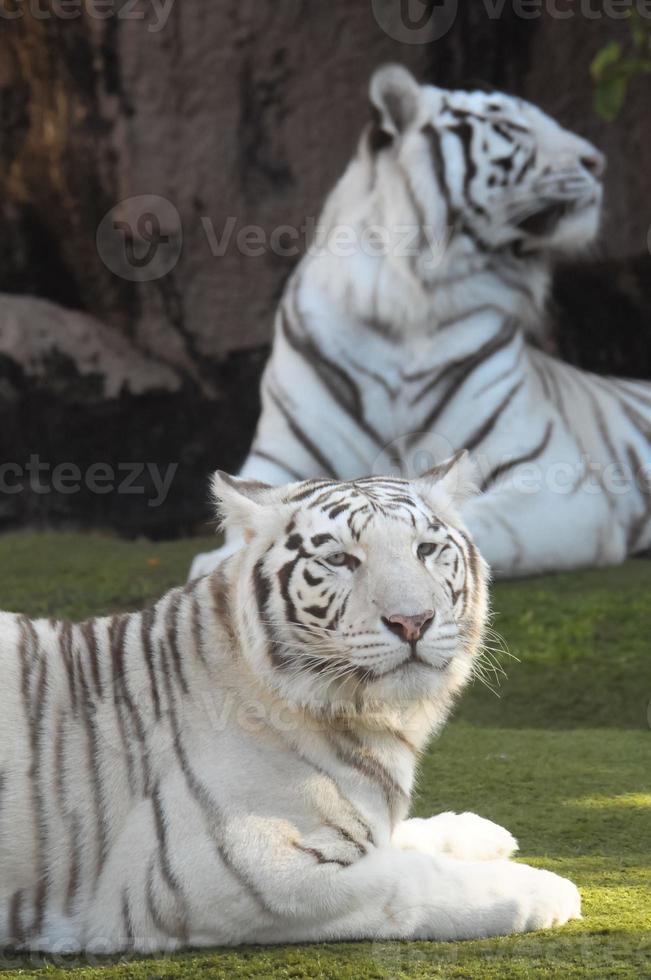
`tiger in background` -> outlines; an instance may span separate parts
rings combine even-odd
[[[417,760],[477,664],[487,617],[487,568],[457,514],[457,504],[473,489],[467,461],[454,459],[416,482],[372,477],[349,484],[320,479],[277,489],[218,474],[214,488],[225,524],[249,542],[213,573],[169,594],[148,611],[88,621],[79,625],[0,614],[0,947],[65,952],[158,951],[190,946],[365,939],[470,939],[548,927],[581,915],[576,886],[555,874],[508,861],[518,844],[508,831],[473,814],[443,814],[428,820],[407,819]]]
[[[364,130],[355,156],[327,201],[319,226],[320,236],[291,277],[277,314],[273,349],[262,383],[262,415],[242,476],[273,483],[319,475],[350,479],[368,471],[412,475],[463,446],[479,458],[484,494],[467,505],[463,516],[495,573],[513,575],[616,562],[651,545],[651,384],[593,376],[544,354],[534,339],[540,336],[553,259],[582,249],[597,236],[605,159],[589,142],[567,131],[533,105],[505,95],[420,87],[405,69],[389,65],[376,73],[369,88],[375,120]],[[196,557],[190,576],[212,569],[238,542],[232,538],[223,550]]]

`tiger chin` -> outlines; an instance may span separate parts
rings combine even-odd
[[[468,940],[550,927],[580,916],[580,896],[571,881],[509,860],[518,844],[508,831],[475,815],[446,813],[421,821],[408,816],[418,757],[474,671],[487,618],[487,567],[457,515],[457,504],[473,491],[467,459],[454,459],[414,482],[399,479],[317,480],[276,488],[217,474],[213,485],[224,524],[242,532],[247,543],[217,571],[171,592],[149,610],[73,624],[2,614],[0,624],[0,945],[24,949],[110,953],[129,949],[144,953],[193,946],[369,939]]]

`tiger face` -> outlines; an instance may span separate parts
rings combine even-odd
[[[468,462],[451,460],[413,483],[403,479],[367,478],[348,483],[319,480],[276,489],[220,476],[215,487],[226,524],[237,523],[247,536],[245,586],[256,601],[250,606],[248,633],[258,636],[256,669],[293,701],[322,706],[371,700],[419,699],[453,693],[468,680],[483,631],[486,615],[486,566],[456,515],[454,503],[469,491]]]
[[[377,72],[371,83],[371,96],[377,121],[368,134],[368,149],[376,158],[380,172],[395,183],[396,176],[405,181],[413,203],[420,210],[423,221],[445,226],[456,239],[462,239],[468,247],[481,252],[509,251],[513,256],[576,251],[593,240],[599,228],[605,158],[590,142],[562,128],[537,107],[518,98],[499,93],[448,91],[429,86],[420,87],[406,69],[389,65]]]

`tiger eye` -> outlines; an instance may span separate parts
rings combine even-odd
[[[360,560],[354,556],[344,552],[339,552],[326,557],[325,561],[333,567],[346,567],[354,571],[360,564]]]
[[[432,542],[422,542],[418,547],[417,551],[419,559],[424,559],[432,555],[437,548],[437,544]]]

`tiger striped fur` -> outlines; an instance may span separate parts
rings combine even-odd
[[[0,945],[55,951],[171,950],[181,946],[370,938],[457,939],[508,933],[558,924],[580,913],[575,886],[555,875],[506,860],[518,845],[507,831],[472,814],[444,814],[429,820],[406,820],[418,756],[474,670],[486,619],[486,567],[457,515],[455,502],[467,491],[466,463],[448,464],[418,482],[373,478],[345,484],[319,480],[274,489],[220,475],[214,482],[225,524],[241,530],[249,543],[211,575],[171,592],[150,610],[75,624],[0,615]]]
[[[262,414],[243,476],[276,483],[323,474],[348,480],[366,472],[395,472],[408,477],[462,446],[478,457],[485,493],[464,509],[464,518],[495,573],[510,575],[617,562],[651,545],[651,384],[595,377],[544,354],[530,338],[540,330],[553,257],[586,246],[596,235],[600,213],[603,158],[590,143],[566,131],[532,105],[501,94],[454,92],[419,86],[405,70],[389,66],[374,76],[370,90],[377,121],[364,132],[354,159],[329,198],[319,225],[319,238],[292,276],[277,315],[273,350],[262,384]],[[214,568],[224,551],[197,557],[191,575]]]

